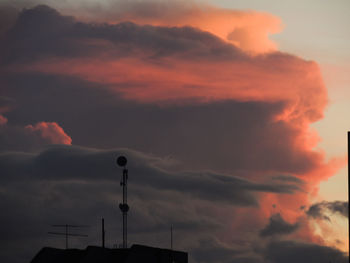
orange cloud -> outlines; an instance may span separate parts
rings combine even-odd
[[[256,101],[275,102],[282,101],[288,104],[276,118],[276,122],[281,120],[301,124],[303,119],[308,124],[322,118],[324,109],[327,103],[327,93],[320,73],[316,63],[302,60],[294,57],[281,54],[275,58],[259,57],[251,61],[185,61],[175,58],[158,59],[157,63],[136,57],[114,60],[98,59],[55,59],[38,62],[22,69],[28,71],[36,71],[74,76],[90,81],[103,84],[108,84],[113,91],[122,94],[125,98],[142,102],[155,103],[166,101],[175,101],[185,99],[195,99],[203,102],[232,99],[240,101]]]
[[[26,125],[25,129],[31,132],[39,134],[41,137],[47,140],[51,143],[56,144],[62,144],[71,145],[72,141],[72,140],[56,122],[40,122],[34,125]]]
[[[226,9],[212,6],[207,4],[198,4],[191,1],[175,1],[171,2],[151,1],[144,2],[136,1],[128,1],[126,2],[118,2],[114,5],[106,6],[101,12],[101,9],[93,9],[82,11],[75,11],[74,16],[80,13],[80,17],[90,20],[96,21],[103,17],[111,23],[117,23],[126,21],[130,21],[139,24],[148,24],[156,26],[178,27],[189,26],[197,28],[211,33],[230,43],[235,45],[245,51],[255,54],[276,51],[279,45],[269,38],[270,35],[279,33],[284,29],[280,18],[268,13],[250,10],[246,11]]]

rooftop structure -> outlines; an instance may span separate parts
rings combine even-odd
[[[139,263],[143,262],[162,263],[188,263],[188,257],[187,253],[183,252],[140,245],[134,245],[130,248],[112,249],[93,246],[88,246],[85,250],[75,249],[61,249],[46,247],[42,248],[39,252],[30,263],[108,263]]]

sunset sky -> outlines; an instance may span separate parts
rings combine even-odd
[[[91,226],[82,230],[89,238],[70,240],[71,247],[84,248],[89,245],[100,245],[100,221],[103,216],[106,221],[106,243],[110,248],[121,243],[121,216],[117,206],[121,200],[120,177],[121,171],[115,162],[116,157],[124,155],[129,159],[129,245],[135,243],[159,247],[169,247],[170,225],[174,226],[174,248],[189,252],[189,262],[279,263],[300,262],[348,262],[348,206],[346,137],[350,127],[350,61],[350,2],[346,0],[326,1],[319,0],[301,1],[254,0],[219,1],[109,1],[105,0],[29,1],[0,1],[0,210],[0,262],[28,262],[43,246],[64,247],[64,239],[47,235],[53,224],[81,224]]]

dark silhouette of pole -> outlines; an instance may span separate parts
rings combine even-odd
[[[171,235],[170,236],[171,254],[170,262],[172,263],[174,262],[173,249],[173,225],[171,225],[170,232]]]
[[[350,233],[350,212],[349,208],[350,208],[349,204],[350,196],[350,132],[349,130],[347,134],[348,136],[347,140],[348,146],[348,239],[349,237],[348,244],[348,251],[350,251],[350,237],[349,239]]]
[[[104,222],[104,218],[102,218],[102,248],[105,248],[105,229]]]
[[[68,249],[68,226],[66,223],[65,228],[65,235],[66,245],[66,249]]]
[[[120,155],[117,159],[117,164],[123,168],[122,180],[121,180],[120,184],[123,188],[123,203],[119,203],[119,207],[122,212],[123,228],[123,248],[127,248],[127,213],[129,209],[129,207],[127,203],[127,185],[128,175],[128,171],[126,168],[127,161],[126,157]]]
[[[171,230],[170,228],[171,236],[171,241],[170,239],[171,243],[170,241],[171,246],[171,250],[173,250],[173,225],[171,225]]]

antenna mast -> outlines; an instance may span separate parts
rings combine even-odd
[[[171,241],[170,239],[171,243],[170,241],[171,245],[171,250],[173,250],[173,225],[171,225],[170,233],[171,231],[170,235],[171,233]]]
[[[350,197],[350,131],[348,131],[347,134],[348,152],[348,219],[350,215],[350,203],[349,205]],[[349,238],[350,228],[350,218],[348,221],[348,236]],[[348,246],[350,252],[350,237],[348,240]]]
[[[104,218],[102,218],[102,248],[105,248],[105,229]]]
[[[123,203],[119,203],[119,207],[122,213],[123,225],[123,248],[127,248],[127,212],[129,211],[129,207],[127,203],[127,185],[128,175],[128,171],[126,168],[127,161],[126,157],[120,155],[117,159],[117,164],[121,167],[123,167],[123,172],[120,184],[123,188]]]

